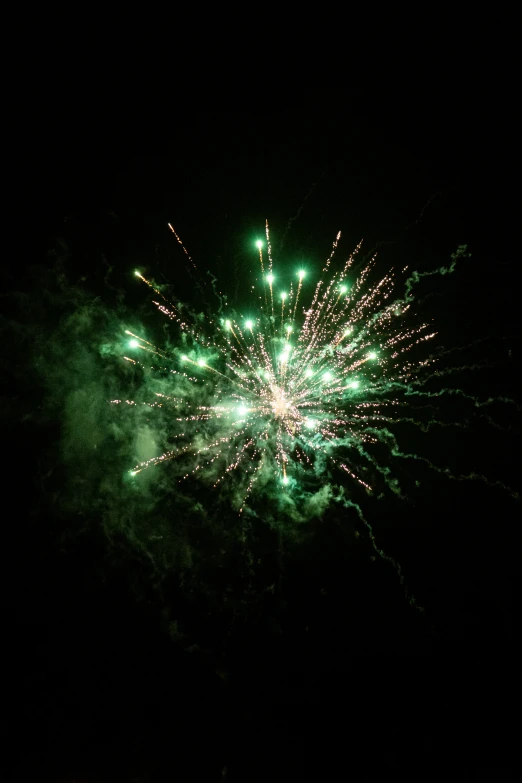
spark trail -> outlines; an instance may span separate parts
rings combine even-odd
[[[311,479],[320,485],[335,469],[369,493],[374,489],[370,473],[395,493],[401,494],[388,464],[382,464],[370,448],[377,442],[387,446],[390,458],[402,455],[389,428],[401,421],[418,423],[412,399],[419,395],[437,359],[424,348],[437,333],[412,312],[415,301],[412,291],[423,275],[404,268],[396,275],[392,270],[379,279],[375,277],[375,258],[359,261],[361,244],[333,270],[341,235],[337,234],[314,289],[308,292],[306,268],[278,269],[273,260],[267,221],[264,239],[256,242],[261,274],[258,311],[206,319],[190,315],[187,308],[170,301],[162,288],[136,271],[136,276],[154,292],[153,304],[179,330],[177,347],[160,348],[129,329],[131,354],[124,359],[162,377],[146,406],[162,409],[171,447],[135,465],[130,472],[134,476],[153,466],[170,463],[179,482],[194,477],[216,488],[234,482],[230,496],[241,515],[256,490],[266,495],[301,491],[303,484]],[[459,256],[466,253],[463,246],[452,257],[452,265],[440,269],[442,275],[452,271]],[[173,228],[168,224],[192,265],[197,268]]]

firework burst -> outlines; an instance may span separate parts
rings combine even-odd
[[[396,480],[371,451],[371,444],[384,443],[391,454],[398,453],[392,425],[407,418],[408,395],[418,394],[436,359],[422,347],[437,334],[428,322],[420,322],[413,311],[413,287],[422,275],[404,268],[375,280],[375,257],[360,261],[361,244],[333,270],[341,234],[337,235],[314,289],[304,269],[294,268],[289,275],[274,267],[267,223],[265,240],[257,240],[260,268],[257,312],[243,316],[230,312],[215,318],[190,317],[185,307],[168,299],[163,289],[137,271],[136,275],[156,294],[153,303],[179,330],[176,348],[159,348],[136,333],[128,332],[132,354],[124,359],[161,374],[161,384],[146,405],[163,410],[171,447],[132,467],[132,476],[165,462],[174,465],[179,482],[196,476],[216,487],[234,479],[234,497],[240,514],[252,493],[270,484],[288,493],[309,475],[320,481],[326,467],[342,471],[367,492],[374,489],[367,477],[369,465],[396,492]],[[452,258],[452,265],[437,272],[451,271],[463,247]],[[174,229],[170,226],[187,257],[193,262]]]

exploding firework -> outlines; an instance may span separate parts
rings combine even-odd
[[[127,331],[131,353],[124,358],[152,375],[152,399],[125,402],[157,409],[170,446],[133,466],[131,476],[162,464],[181,482],[193,477],[217,488],[231,484],[233,505],[242,513],[255,492],[292,493],[312,481],[319,485],[332,470],[370,493],[375,489],[373,477],[400,493],[388,465],[372,450],[372,444],[384,444],[391,456],[399,453],[392,427],[400,421],[413,421],[411,401],[431,376],[436,358],[426,349],[436,332],[414,312],[413,288],[423,275],[404,268],[377,278],[375,257],[361,260],[361,242],[341,264],[336,260],[341,234],[337,235],[314,287],[305,268],[278,268],[273,262],[268,223],[265,238],[257,241],[260,268],[256,311],[241,315],[222,308],[216,317],[188,316],[188,309],[165,294],[165,290],[136,270],[136,276],[154,292],[154,305],[178,330],[169,347],[158,347],[136,332]],[[462,246],[452,257],[451,265],[436,272],[450,272],[466,249]]]

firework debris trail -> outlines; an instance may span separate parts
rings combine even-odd
[[[425,352],[437,332],[414,312],[414,287],[426,276],[452,274],[459,260],[470,256],[465,245],[452,254],[450,264],[428,272],[390,271],[374,282],[375,254],[356,275],[353,269],[362,241],[334,273],[329,272],[342,236],[338,232],[307,310],[303,304],[306,296],[306,269],[275,269],[269,227],[266,220],[264,240],[256,240],[262,277],[258,311],[222,317],[223,303],[212,278],[212,287],[221,304],[216,317],[198,318],[181,305],[172,303],[161,288],[137,271],[135,275],[157,295],[152,301],[159,311],[180,329],[179,347],[160,349],[140,335],[127,330],[133,355],[122,357],[152,374],[159,370],[169,378],[144,405],[168,411],[173,447],[135,465],[130,472],[133,477],[151,467],[166,463],[180,466],[173,472],[180,483],[195,476],[216,488],[235,478],[229,494],[241,515],[253,493],[286,499],[295,519],[303,519],[310,477],[320,486],[330,479],[332,467],[345,473],[369,494],[375,489],[366,478],[369,468],[397,497],[406,497],[390,466],[370,450],[374,444],[385,445],[389,457],[421,461],[432,470],[456,481],[477,480],[503,489],[518,498],[508,486],[475,473],[459,475],[416,454],[402,452],[392,428],[402,423],[412,424],[425,432],[435,426],[462,426],[461,422],[425,417],[425,411],[444,395],[456,395],[469,400],[478,408],[492,403],[493,397],[483,402],[457,388],[434,391],[427,387],[431,380],[466,368],[437,368],[443,352]],[[403,585],[401,566],[378,547],[372,529],[357,503],[349,501],[361,520],[378,555],[393,564]],[[196,271],[200,273],[172,225],[167,224]],[[417,402],[425,398],[429,404],[418,408]],[[403,294],[394,294],[399,280]],[[287,281],[284,291],[279,280]]]

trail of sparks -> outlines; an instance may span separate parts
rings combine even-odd
[[[390,467],[391,460],[417,460],[431,470],[455,481],[478,481],[507,492],[516,500],[520,496],[500,481],[490,480],[479,473],[456,474],[417,454],[402,452],[393,429],[399,423],[426,432],[435,427],[467,427],[467,419],[446,422],[432,416],[440,398],[453,397],[477,409],[501,402],[520,408],[514,400],[502,397],[481,400],[456,388],[426,388],[429,381],[478,366],[436,368],[437,361],[458,348],[427,353],[427,345],[438,333],[414,313],[414,288],[424,276],[452,273],[459,258],[468,254],[462,245],[451,257],[451,265],[428,272],[408,272],[408,266],[375,279],[375,256],[368,261],[358,261],[362,241],[336,271],[330,272],[342,234],[338,232],[306,308],[305,301],[308,278],[306,269],[294,269],[289,276],[274,268],[268,221],[265,226],[266,258],[263,239],[256,242],[261,273],[260,310],[243,316],[230,312],[229,318],[193,316],[185,305],[168,300],[165,287],[148,280],[139,270],[134,274],[156,294],[152,304],[180,330],[179,347],[158,347],[135,332],[125,329],[131,354],[121,358],[160,379],[152,401],[114,399],[110,402],[137,410],[141,405],[158,412],[169,429],[169,449],[136,464],[129,473],[133,476],[159,464],[176,465],[175,476],[179,482],[198,480],[215,489],[232,482],[230,497],[241,516],[254,493],[283,497],[292,493],[300,500],[310,495],[308,480],[318,484],[331,480],[332,471],[342,472],[367,493],[382,485],[402,499],[406,497]],[[344,498],[344,506],[353,508],[366,529],[374,552],[394,566],[410,603],[422,611],[405,586],[400,564],[380,549],[358,503]],[[173,226],[168,225],[189,261],[199,271]],[[372,450],[376,445],[386,447],[386,462]]]
[[[423,346],[436,335],[430,324],[412,317],[413,287],[426,273],[407,272],[406,266],[396,275],[393,270],[374,282],[375,257],[359,264],[359,272],[354,272],[362,241],[334,273],[330,271],[342,234],[337,234],[307,309],[300,303],[306,295],[306,270],[295,270],[285,286],[274,293],[274,283],[280,286],[280,275],[275,276],[268,220],[265,227],[268,268],[263,260],[263,240],[257,240],[264,308],[246,318],[232,313],[228,319],[194,319],[182,305],[170,302],[161,288],[136,271],[136,275],[159,297],[152,301],[161,313],[180,328],[184,350],[162,349],[127,329],[137,356],[151,354],[155,369],[168,373],[167,387],[156,393],[161,400],[146,404],[171,413],[172,439],[180,444],[136,465],[130,472],[134,475],[154,465],[176,460],[184,466],[177,474],[181,482],[193,476],[205,478],[215,488],[232,476],[239,477],[240,514],[256,484],[278,483],[288,492],[310,473],[319,478],[326,464],[338,468],[370,493],[374,489],[366,471],[380,475],[389,488],[400,494],[390,469],[367,450],[375,443],[387,445],[390,456],[420,459],[416,455],[402,454],[389,426],[401,421],[412,423],[425,431],[432,425],[446,426],[442,421],[421,422],[408,397],[432,397],[460,392],[456,390],[429,391],[422,388],[428,379],[447,372],[432,369],[437,357],[424,353]],[[466,248],[459,248],[450,265],[439,270],[441,274],[451,273]],[[173,227],[168,224],[188,259],[196,266]],[[402,284],[402,297],[395,294],[398,278]],[[138,358],[124,357],[127,361],[145,366]],[[437,471],[449,473],[423,460]]]

